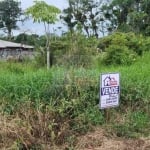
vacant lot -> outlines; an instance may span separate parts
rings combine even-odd
[[[37,70],[29,64],[5,63],[0,63],[0,149],[50,149],[58,147],[69,149],[103,149],[107,150],[111,149],[126,150],[130,149],[141,150],[148,150],[150,147],[149,139],[148,139],[150,131],[150,111],[149,107],[150,101],[150,75],[150,60],[149,62],[150,54],[146,53],[136,61],[132,66],[115,66],[108,67],[102,66],[95,68],[88,69],[80,68],[67,68],[53,67],[48,71],[44,69],[39,69]],[[100,111],[98,107],[99,99],[99,77],[101,72],[120,72],[121,76],[121,88],[120,107],[109,110],[109,119],[105,118],[104,111]]]

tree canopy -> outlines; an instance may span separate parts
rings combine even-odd
[[[1,28],[8,34],[8,38],[11,38],[12,31],[13,29],[17,29],[18,28],[17,24],[17,20],[18,22],[20,15],[21,17],[22,11],[20,6],[20,2],[13,0],[4,0],[0,1],[0,28]]]
[[[50,5],[49,6],[46,2],[42,1],[34,1],[35,4],[27,9],[26,12],[26,14],[32,17],[34,21],[35,22],[39,22],[37,23],[43,22],[49,24],[54,24],[57,20],[57,14],[61,13],[60,12],[60,11],[57,7]]]
[[[100,8],[102,4],[102,0],[98,1],[92,0],[68,0],[69,4],[69,7],[63,10],[64,14],[62,17],[63,19],[66,23],[69,28],[70,31],[76,28],[81,28],[86,33],[88,37],[93,36],[99,37],[98,36],[101,22],[105,20],[101,20],[101,13]]]
[[[148,0],[123,0],[125,1],[119,0],[68,0],[68,4],[69,4],[68,8],[64,9],[64,13],[62,17],[68,27],[70,31],[76,30],[80,28],[88,37],[91,36],[96,36],[101,34],[106,35],[114,31],[129,32],[141,33],[145,35],[150,35],[150,10],[149,12],[150,5],[150,1]]]
[[[132,31],[136,33],[141,33],[145,35],[150,35],[150,12],[148,8],[150,8],[150,1],[148,0],[124,0],[126,1],[118,0],[113,0],[112,2],[103,6],[103,11],[105,18],[105,20],[107,20],[110,22],[108,26],[109,31],[113,31],[115,29],[125,32]]]

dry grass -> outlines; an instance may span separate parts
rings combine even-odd
[[[25,105],[20,107],[22,108],[15,114],[10,116],[0,114],[0,149],[6,149],[10,150],[14,149],[14,150],[20,147],[23,149],[29,149],[33,148],[46,150],[44,149],[57,149],[51,147],[55,147],[56,143],[57,145],[61,144],[65,142],[65,137],[70,136],[70,131],[69,127],[68,120],[63,119],[58,116],[57,115],[54,109],[47,109],[43,112],[39,110],[32,107],[30,103],[28,104],[23,104]],[[39,146],[38,148],[36,147]]]
[[[107,132],[104,129],[100,128],[96,128],[94,132],[91,132],[85,135],[78,138],[78,142],[75,148],[77,150],[149,150],[150,148],[150,139],[143,138],[137,139],[129,139],[119,138],[116,136],[112,137],[108,136]]]
[[[16,149],[19,145],[20,144],[26,149],[27,149],[34,144],[34,145],[39,142],[32,134],[32,129],[31,125],[27,122],[23,120],[18,116],[14,116],[14,117],[0,115],[0,149]]]
[[[30,109],[26,109],[25,107],[21,109],[20,113],[13,116],[0,115],[0,149],[5,150],[14,150],[18,148],[21,145],[22,149],[27,150],[36,146],[40,145],[40,147],[34,149],[45,150],[66,150],[70,147],[69,143],[62,146],[57,146],[55,145],[63,144],[64,140],[64,138],[68,136],[69,132],[69,130],[68,126],[66,122],[62,123],[61,126],[54,123],[54,119],[53,121],[51,121],[53,114],[47,113],[49,112],[43,113],[39,111],[34,111]],[[75,145],[72,145],[73,149],[78,150],[149,150],[150,148],[150,139],[146,138],[134,139],[129,139],[119,138],[115,135],[111,135],[105,130],[100,127],[96,127],[93,131],[86,134],[87,135],[79,136],[77,139]],[[57,135],[56,132],[51,132],[54,130],[58,130]],[[59,126],[59,129],[55,129],[58,128]]]

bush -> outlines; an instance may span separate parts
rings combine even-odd
[[[98,48],[100,48],[102,52],[106,52],[108,57],[104,58],[104,63],[108,65],[109,64],[130,64],[135,60],[137,55],[141,56],[142,55],[144,51],[148,51],[149,49],[150,42],[149,38],[145,38],[141,35],[138,35],[138,36],[133,33],[121,33],[117,32],[113,34],[108,36],[101,39],[98,45]],[[121,58],[116,58],[119,57]],[[110,60],[105,60],[108,59]],[[112,56],[112,60],[111,58]]]
[[[133,52],[129,52],[131,51],[127,48],[129,47],[124,46],[113,45],[109,46],[106,50],[107,51],[106,55],[103,59],[103,61],[106,65],[117,64],[128,65],[132,64],[132,61],[133,63],[136,57],[136,54]]]
[[[150,51],[150,37],[146,37],[143,41],[144,41],[142,45],[143,45],[142,48],[143,51]]]

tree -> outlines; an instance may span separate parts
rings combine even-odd
[[[25,32],[23,33],[22,33],[18,35],[15,37],[14,38],[14,42],[25,44],[29,45],[33,45],[35,47],[37,45],[39,45],[39,40],[38,42],[39,38],[39,35],[35,34],[30,34],[32,35],[26,34]]]
[[[4,29],[4,30],[8,35],[8,39],[11,39],[12,31],[13,29],[17,29],[18,28],[17,24],[17,20],[18,21],[20,16],[22,15],[22,11],[20,6],[20,2],[13,0],[2,0],[4,1],[0,1],[0,28]]]
[[[104,21],[102,17],[100,16],[102,15],[100,9],[100,8],[102,4],[103,0],[96,1],[94,0],[68,0],[69,2],[69,7],[65,9],[64,10],[64,16],[62,16],[63,20],[66,22],[68,27],[69,27],[70,31],[74,31],[72,30],[76,27],[78,28],[82,28],[87,35],[88,37],[93,36],[94,36],[98,37],[100,25],[100,23]]]
[[[57,16],[60,12],[60,11],[57,7],[50,5],[49,5],[43,1],[34,1],[35,4],[27,9],[26,12],[26,14],[32,17],[35,23],[36,22],[41,23],[41,21],[44,25],[46,39],[46,43],[45,47],[47,51],[47,69],[51,68],[50,67],[50,60],[51,62],[50,57],[51,57],[50,40],[50,24],[54,24],[57,20]]]
[[[108,31],[112,31],[117,29],[117,30],[125,32],[132,31],[136,33],[142,33],[146,35],[149,35],[150,33],[149,31],[150,27],[149,23],[150,21],[150,13],[149,9],[150,5],[150,1],[148,0],[123,0],[125,1],[119,0],[112,0],[112,2],[104,6],[103,7],[103,12],[105,17],[105,21],[106,19],[108,23]]]

